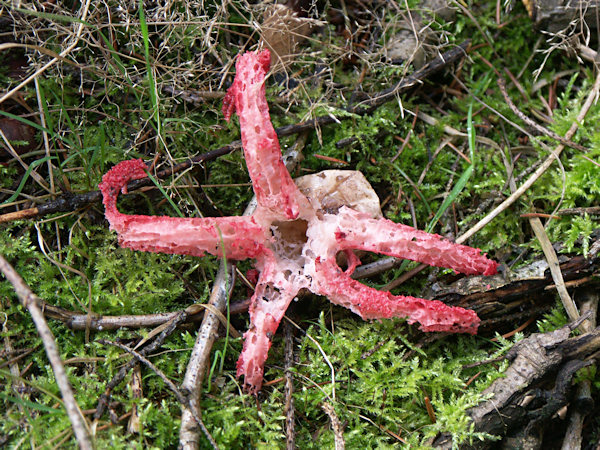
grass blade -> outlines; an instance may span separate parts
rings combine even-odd
[[[56,157],[48,157],[48,156],[41,159],[37,160],[30,164],[14,194],[1,205],[4,205],[13,202],[20,194],[33,169],[51,159],[56,159]]]
[[[444,200],[435,215],[426,228],[426,232],[431,232],[441,217],[448,208],[456,199],[460,194],[466,185],[474,170],[475,158],[475,133],[472,120],[472,111],[473,105],[471,104],[468,111],[467,124],[468,141],[470,153],[471,163],[463,173],[449,194]]]

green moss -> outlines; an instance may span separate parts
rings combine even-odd
[[[548,127],[562,136],[572,124],[596,75],[564,54],[552,53],[538,77],[533,72],[544,62],[544,53],[531,54],[538,37],[519,3],[501,28],[495,22],[496,2],[474,2],[468,6],[480,29],[463,13],[452,22],[432,24],[449,49],[471,37],[473,49],[458,72],[453,68],[425,82],[418,93],[403,96],[368,115],[347,117],[344,108],[357,90],[374,93],[394,85],[408,68],[387,64],[377,52],[396,31],[401,11],[389,9],[380,15],[384,27],[373,42],[373,57],[362,47],[354,46],[327,21],[287,72],[301,84],[292,91],[269,81],[267,91],[275,127],[321,115],[334,114],[340,121],[309,135],[298,174],[337,167],[362,170],[383,201],[385,217],[425,228],[469,163],[448,145],[432,158],[446,134],[443,125],[465,132],[469,107],[473,106],[476,133],[495,142],[502,150],[477,143],[472,177],[445,216],[435,225],[434,233],[464,232],[510,194],[504,160],[512,160],[516,176],[547,156],[556,143],[543,136],[525,142],[523,133],[504,121],[495,112],[524,127],[497,90],[494,73],[482,58],[517,75],[526,66],[519,79],[526,96],[509,84],[509,94],[525,114],[546,113],[544,102],[558,72],[575,71],[557,85],[558,100]],[[78,48],[69,54],[78,69],[58,63],[23,91],[26,104],[33,109],[40,94],[57,192],[81,193],[95,189],[106,170],[119,161],[137,156],[168,166],[239,139],[238,121],[223,122],[218,98],[193,104],[171,96],[159,88],[167,86],[196,92],[224,90],[232,79],[231,61],[241,48],[252,48],[258,38],[247,25],[259,17],[245,2],[198,3],[174,3],[166,26],[160,12],[147,5],[149,57],[159,97],[152,100],[137,9],[118,9],[109,22],[105,9],[94,6]],[[506,364],[468,369],[463,366],[503,354],[513,341],[494,344],[481,337],[453,336],[419,348],[415,329],[398,320],[367,323],[322,299],[306,298],[297,314],[303,332],[296,335],[298,363],[294,365],[297,445],[302,448],[331,448],[334,441],[329,418],[320,407],[328,400],[343,424],[347,448],[425,447],[439,431],[448,431],[459,441],[486,438],[473,432],[464,412],[482,398],[479,393],[505,370]],[[49,303],[80,312],[90,310],[99,314],[146,314],[173,311],[207,300],[217,268],[217,259],[141,253],[119,248],[98,204],[64,216],[4,224],[0,230],[0,253],[13,264],[35,293]],[[0,431],[10,445],[55,446],[76,447],[57,387],[35,328],[7,282],[0,282],[2,338],[18,350],[33,349],[18,365],[26,373],[17,377],[4,367],[0,396],[4,410]],[[600,106],[594,104],[573,140],[588,147],[587,152],[566,148],[561,157],[564,171],[556,164],[517,201],[468,242],[506,263],[525,248],[532,259],[541,254],[523,213],[553,213],[555,209],[596,207],[600,196],[600,129]],[[223,369],[211,372],[201,403],[205,424],[223,448],[267,448],[284,443],[283,384],[265,386],[258,409],[255,400],[243,394],[234,370],[242,341],[231,339],[217,341],[214,352],[226,350]],[[141,425],[140,434],[128,434],[125,419],[113,424],[104,416],[94,437],[99,448],[176,448],[181,409],[158,377],[143,367],[143,399],[134,399],[127,380],[113,391],[113,413],[120,418],[137,407]],[[252,195],[242,153],[238,151],[162,182],[167,194],[186,215],[240,215]],[[95,408],[98,396],[126,360],[118,349],[97,344],[99,338],[135,344],[152,330],[126,330],[92,333],[73,331],[58,322],[50,322],[82,410]],[[587,253],[593,231],[599,228],[598,215],[563,215],[546,223],[551,242],[561,242],[563,252]],[[181,382],[195,338],[195,330],[177,330],[152,360],[175,384]],[[28,35],[28,41],[60,53],[65,22],[51,16],[26,16],[39,35]],[[119,201],[123,211],[157,215],[174,213],[162,195],[153,190]],[[9,199],[24,173],[19,163],[0,165],[1,201]],[[283,344],[276,334],[266,370],[267,382],[282,378]],[[45,191],[30,176],[17,201],[46,201]],[[559,305],[538,322],[539,331],[551,331],[567,321]],[[421,296],[426,277],[422,275],[402,286],[401,292]],[[400,276],[404,269],[395,269],[366,282],[378,287]],[[436,127],[412,119],[416,107],[438,120]],[[8,77],[9,65],[0,66],[0,83],[5,91],[17,82]],[[44,147],[22,157],[30,166],[45,156]],[[424,405],[429,397],[437,419],[433,424]],[[470,154],[463,139],[452,141],[464,155]],[[247,318],[234,317],[234,326],[244,331]],[[47,163],[35,169],[49,183]],[[247,296],[247,288],[237,285],[234,298]],[[16,104],[14,113],[32,118]],[[409,142],[393,162],[410,130]],[[341,160],[341,164],[322,160],[318,155]],[[216,17],[219,26],[198,17]],[[347,64],[351,51],[359,65]],[[282,146],[293,145],[295,137],[287,137]],[[429,164],[418,189],[413,188]],[[466,89],[449,75],[454,72]],[[336,381],[333,401],[332,370]],[[200,184],[214,187],[188,188]]]

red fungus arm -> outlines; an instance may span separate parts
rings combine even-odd
[[[479,249],[453,243],[437,235],[428,233],[402,224],[398,224],[386,219],[374,219],[363,213],[357,212],[348,208],[342,208],[334,218],[337,222],[336,239],[340,249],[358,249],[421,262],[429,265],[450,268],[462,273],[471,275],[476,274],[491,275],[497,272],[497,263],[480,254]]]
[[[328,297],[331,302],[348,308],[365,319],[379,319],[395,317],[406,317],[410,324],[417,322],[421,324],[421,330],[429,332],[435,331],[476,334],[480,320],[474,311],[456,307],[451,307],[439,301],[433,301],[407,296],[395,296],[388,292],[382,291],[366,286],[351,278],[338,267],[334,258],[323,260],[317,258],[315,265],[315,276],[313,282],[313,292]]]
[[[252,217],[192,218],[178,218],[162,216],[127,215],[119,212],[116,203],[119,191],[125,191],[128,181],[145,177],[146,166],[142,160],[131,160],[121,162],[105,174],[99,186],[102,193],[107,218],[113,230],[118,232],[120,246],[145,251],[201,256],[206,252],[222,257],[224,247],[227,258],[236,259],[255,258],[266,250],[263,245],[265,238],[262,228],[255,223]]]
[[[244,346],[237,363],[237,376],[244,375],[244,383],[250,393],[256,394],[260,390],[263,380],[264,366],[267,359],[272,339],[290,303],[298,293],[299,287],[292,283],[274,283],[270,281],[279,270],[272,262],[262,270],[250,305],[249,312],[251,325],[249,329],[244,335]]]
[[[277,136],[271,123],[266,98],[264,80],[270,64],[270,54],[268,50],[260,52],[248,52],[238,57],[236,64],[236,74],[234,82],[228,91],[223,104],[223,113],[228,121],[234,110],[238,114],[246,162],[258,203],[272,212],[287,219],[295,219],[298,215],[303,202],[307,202],[294,183],[283,162]]]

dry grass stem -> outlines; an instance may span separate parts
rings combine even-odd
[[[540,219],[537,217],[532,217],[529,220],[536,237],[540,243],[545,256],[548,263],[551,274],[558,293],[562,303],[568,315],[570,321],[574,321],[579,318],[579,313],[575,304],[568,292],[565,285],[556,253],[545,231]]]
[[[465,242],[472,236],[479,231],[497,217],[500,213],[504,211],[525,193],[546,171],[560,155],[565,146],[561,143],[554,149],[552,153],[532,175],[513,193],[505,200],[464,234],[457,238],[455,242],[461,244]],[[600,89],[600,73],[598,73],[592,88],[580,110],[575,121],[571,126],[565,135],[565,139],[570,140],[576,132],[579,126],[584,120],[593,103],[597,100]]]
[[[48,62],[38,69],[15,87],[0,97],[0,104],[11,97],[43,73],[49,68],[67,56],[72,50],[76,48],[79,43],[79,39],[85,26],[85,21],[89,11],[91,0],[87,0],[81,9],[82,13],[81,12],[80,22],[77,27],[73,40],[58,56],[54,57]]]

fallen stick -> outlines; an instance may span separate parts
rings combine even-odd
[[[300,123],[280,127],[275,130],[278,138],[299,134],[327,125],[351,118],[353,114],[363,115],[370,114],[378,107],[394,99],[400,94],[405,92],[448,65],[453,63],[465,55],[470,41],[467,41],[443,54],[409,76],[402,79],[395,85],[358,104],[351,106],[346,109],[350,114],[346,114],[338,118],[333,115],[322,116]],[[40,217],[59,212],[70,212],[98,202],[103,198],[99,190],[96,190],[81,194],[64,194],[53,200],[35,207],[0,215],[0,223],[5,223],[13,221],[36,217]],[[241,141],[237,140],[227,145],[197,156],[158,172],[155,177],[162,179],[190,168],[195,165],[223,156],[241,148]],[[128,193],[142,187],[152,185],[152,181],[147,178],[130,182],[127,187]]]
[[[124,345],[117,342],[112,342],[101,339],[99,343],[103,345],[113,345],[129,353],[138,361],[146,365],[160,377],[168,388],[172,391],[179,402],[183,405],[185,405],[192,410],[192,414],[194,418],[203,431],[207,439],[213,448],[217,450],[219,448],[204,424],[199,410],[189,403],[189,399],[184,396],[183,394],[167,376],[155,366],[152,362],[136,351]]]
[[[572,388],[571,381],[576,371],[581,368],[595,364],[595,358],[600,347],[600,327],[582,335],[569,338],[572,331],[583,323],[591,315],[588,313],[577,321],[555,331],[546,333],[535,333],[514,345],[504,357],[511,362],[503,377],[496,380],[480,394],[487,399],[466,412],[473,419],[474,431],[504,436],[523,428],[527,434],[535,431],[535,426],[547,421],[560,409],[567,405]],[[432,443],[432,447],[444,449],[454,448],[450,434],[442,433]],[[544,391],[538,388],[541,382],[552,375],[556,381],[553,388]],[[492,447],[491,441],[473,442],[473,447],[482,449]]]
[[[96,422],[101,418],[109,403],[112,391],[115,387],[123,381],[125,377],[137,362],[136,359],[132,359],[122,367],[112,379],[108,382],[104,392],[100,397],[93,417]],[[185,311],[181,311],[170,321],[169,326],[165,327],[156,339],[151,343],[142,349],[139,353],[143,356],[147,355],[153,352],[161,346],[166,338],[176,329],[177,325],[185,319]]]
[[[31,316],[44,345],[49,360],[55,375],[56,381],[61,393],[66,411],[71,422],[76,439],[80,448],[86,450],[94,448],[86,422],[77,403],[65,370],[52,332],[48,326],[40,305],[40,299],[35,295],[16,271],[4,258],[0,255],[0,270],[12,285],[22,305],[27,309]]]
[[[343,426],[338,417],[333,406],[327,402],[322,402],[321,409],[328,415],[330,419],[331,425],[334,435],[334,445],[335,450],[345,450],[345,443],[343,435]]]
[[[213,344],[216,338],[220,320],[211,310],[207,310],[205,314],[197,336],[181,387],[187,402],[182,403],[182,413],[180,429],[180,443],[179,447],[183,450],[194,450],[199,448],[199,424],[194,416],[194,408],[199,411],[199,405],[203,381]],[[233,274],[225,260],[221,260],[219,268],[208,303],[219,311],[224,311],[233,286]]]
[[[98,331],[117,330],[123,328],[133,329],[159,326],[169,322],[183,314],[183,320],[177,323],[181,325],[194,323],[201,321],[206,307],[204,304],[197,304],[191,305],[183,310],[162,313],[133,315],[120,315],[116,316],[104,315],[93,315],[72,311],[43,302],[41,305],[45,316],[52,319],[61,321],[69,328],[73,330],[85,330]],[[245,300],[241,300],[235,302],[230,305],[230,314],[234,315],[248,311],[249,302]],[[222,320],[224,326],[227,324]]]
[[[552,153],[536,171],[522,185],[497,207],[461,236],[456,239],[456,243],[461,244],[465,242],[472,236],[488,224],[517,200],[534,184],[559,157],[565,146],[561,142],[552,152]],[[593,103],[597,100],[600,89],[600,72],[596,78],[594,84],[574,122],[564,136],[565,140],[571,140],[575,134],[579,126],[584,120]]]
[[[561,449],[563,450],[580,449],[583,439],[583,431],[584,421],[586,417],[592,409],[591,407],[587,408],[571,405],[569,421]],[[584,300],[581,305],[581,311],[584,315],[588,310],[592,313],[590,317],[587,321],[583,322],[581,328],[586,332],[592,331],[596,326],[596,319],[599,297],[597,291],[589,289],[584,291]],[[576,394],[576,399],[574,403],[588,406],[593,405],[594,401],[592,397],[591,382],[588,378],[579,382]]]

